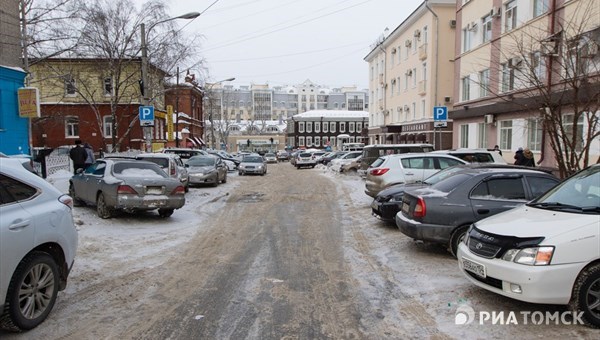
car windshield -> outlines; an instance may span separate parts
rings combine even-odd
[[[262,157],[258,156],[247,156],[243,158],[243,162],[246,163],[262,163],[263,161]]]
[[[141,156],[143,157],[138,157],[136,158],[140,160],[152,162],[158,165],[163,168],[167,168],[169,165],[169,159],[165,158],[151,157],[145,157]]]
[[[593,166],[578,173],[553,188],[540,197],[529,204],[531,206],[548,209],[600,214],[600,166]]]
[[[167,176],[165,172],[156,165],[147,163],[127,162],[118,162],[113,167],[113,174],[117,177],[133,177],[156,178],[166,178]]]
[[[309,153],[301,153],[300,152],[299,157],[310,157],[313,155]]]
[[[435,184],[444,179],[459,171],[464,168],[457,166],[453,167],[450,167],[440,171],[434,174],[423,181],[423,183],[430,185],[431,185]]]
[[[179,155],[181,159],[189,159],[189,158],[194,156],[201,155],[202,153],[198,151],[190,150],[166,150],[163,152],[167,153],[171,153]]]
[[[266,156],[264,157],[275,157],[275,154],[270,153],[268,153],[264,155]]]
[[[215,163],[216,159],[212,157],[192,157],[188,160],[187,164],[190,166],[213,166]]]

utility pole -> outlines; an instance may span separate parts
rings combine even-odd
[[[179,108],[179,67],[177,67],[176,84],[176,114],[175,120],[176,134],[176,147],[179,147],[179,126],[178,126]]]

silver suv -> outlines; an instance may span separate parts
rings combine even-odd
[[[158,165],[172,178],[178,179],[181,182],[185,189],[185,193],[189,191],[189,177],[188,172],[180,156],[174,153],[143,153],[136,156],[136,159],[140,160],[149,161],[154,163]]]
[[[0,158],[0,315],[0,327],[16,331],[33,329],[44,321],[53,308],[59,291],[66,288],[67,278],[74,262],[78,241],[78,234],[73,222],[72,211],[72,198],[62,193],[43,179],[25,170],[18,159]]]

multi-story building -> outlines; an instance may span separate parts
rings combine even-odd
[[[600,42],[600,5],[597,1],[577,0],[480,0],[476,1],[458,0],[456,4],[456,20],[457,30],[455,47],[453,108],[448,115],[454,122],[453,130],[454,134],[453,147],[492,147],[498,144],[508,162],[512,162],[514,152],[520,147],[532,149],[539,165],[553,168],[557,167],[556,148],[571,142],[576,144],[575,153],[581,153],[587,145],[583,141],[596,135],[596,141],[588,143],[591,161],[595,162],[600,155],[600,143],[597,139],[597,118],[599,85],[600,57],[597,49]],[[577,132],[577,140],[569,140],[575,128]],[[583,111],[591,111],[589,116],[576,114]],[[570,157],[566,147],[564,153],[562,157]]]
[[[342,143],[365,143],[361,132],[369,126],[369,113],[365,111],[331,110],[314,110],[296,114],[288,120],[287,135],[287,144],[292,147],[297,148],[303,147],[310,148],[324,148],[328,146],[333,148],[340,147]]]
[[[165,91],[165,104],[173,108],[173,116],[172,120],[173,128],[173,136],[171,137],[174,141],[169,140],[167,144],[169,146],[181,147],[188,146],[199,148],[205,146],[205,142],[203,139],[204,133],[203,104],[203,95],[202,90],[194,81],[190,80],[180,84],[168,85]]]
[[[446,127],[436,127],[433,115],[434,107],[449,105],[452,99],[453,55],[454,47],[456,0],[431,0],[424,2],[406,19],[390,33],[386,32],[371,47],[370,53],[363,59],[369,63],[369,125],[368,136],[370,144],[399,143],[419,143],[426,142],[433,143],[436,149],[451,148],[452,122],[447,122]]]
[[[139,83],[141,59],[119,60],[118,73],[115,64],[105,59],[71,58],[48,58],[31,66],[31,85],[40,89],[41,117],[32,120],[32,146],[57,147],[63,145],[72,145],[77,138],[91,144],[95,149],[112,150],[118,145],[123,149],[144,149],[145,140],[139,120],[139,111],[141,95]],[[153,149],[159,149],[166,144],[166,123],[164,107],[164,80],[165,72],[150,65],[149,70],[149,83],[147,87],[151,105],[155,106],[155,118],[152,133]]]
[[[0,0],[0,121],[0,151],[9,154],[17,154],[22,153],[29,154],[30,150],[29,140],[28,117],[20,117],[17,97],[18,89],[24,86],[24,82],[26,74],[22,68],[23,66],[21,58],[22,54],[21,45],[21,37],[19,17],[19,1],[15,0]]]

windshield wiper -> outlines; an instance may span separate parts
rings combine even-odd
[[[600,207],[593,207],[591,206],[587,207],[583,207],[557,202],[536,202],[527,204],[529,206],[538,207],[544,209],[552,209],[563,210],[563,209],[567,210],[571,209],[572,210],[576,210],[584,212],[589,212],[600,211]]]

